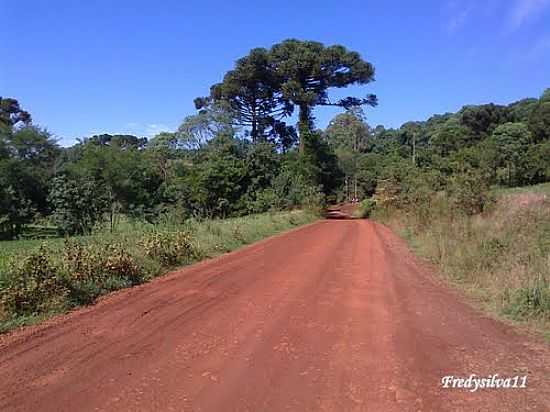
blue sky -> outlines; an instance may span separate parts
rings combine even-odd
[[[458,110],[462,105],[490,102],[508,103],[526,96],[538,97],[550,84],[550,0],[509,0],[345,1],[171,1],[112,0],[80,1],[16,1],[0,0],[1,36],[0,95],[17,98],[32,115],[36,124],[46,127],[66,146],[81,137],[100,132],[127,133],[150,136],[162,130],[173,130],[186,115],[194,113],[193,98],[207,94],[211,84],[219,81],[235,60],[257,46],[268,46],[287,38],[311,39],[328,44],[339,43],[359,52],[376,67],[376,82],[355,92],[361,94],[376,93],[381,105],[367,111],[370,124],[397,127],[405,121],[424,119],[435,113]],[[330,109],[318,109],[315,114],[319,125],[323,127],[337,111]]]

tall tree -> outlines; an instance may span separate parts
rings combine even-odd
[[[471,131],[456,118],[449,118],[446,122],[432,129],[430,136],[430,144],[438,155],[445,157],[451,153],[469,144],[472,140]]]
[[[423,126],[421,122],[410,121],[402,125],[400,129],[400,136],[402,140],[402,143],[410,147],[411,157],[413,165],[416,165],[417,147],[417,143],[419,142],[422,132]]]
[[[26,125],[21,127],[15,127],[7,133],[0,134],[0,162],[4,159],[10,162],[12,175],[17,175],[18,186],[13,188],[25,197],[31,204],[34,210],[43,214],[47,213],[49,209],[47,202],[47,197],[49,182],[55,171],[55,163],[60,151],[60,149],[55,140],[48,131],[32,125]]]
[[[178,128],[175,134],[178,148],[189,150],[197,150],[202,148],[212,139],[220,134],[232,134],[236,131],[232,121],[232,116],[225,102],[214,102],[202,107],[198,114],[187,116]]]
[[[481,140],[489,136],[498,125],[512,121],[512,116],[511,111],[507,106],[496,105],[491,103],[477,106],[464,106],[458,114],[462,124],[470,129],[472,133],[472,137],[477,140]]]
[[[546,89],[533,110],[530,115],[528,125],[530,130],[537,142],[541,142],[546,140],[550,140],[550,89]]]
[[[497,127],[492,134],[492,139],[496,145],[498,166],[504,167],[506,171],[506,184],[510,185],[518,183],[517,170],[521,159],[527,151],[528,145],[532,143],[532,136],[527,126],[523,123],[505,123]]]
[[[143,149],[147,144],[147,138],[143,137],[138,137],[133,135],[119,134],[112,135],[110,134],[102,134],[100,135],[95,135],[88,138],[84,139],[87,143],[92,144],[110,146],[115,146],[119,147],[123,149],[131,149],[129,148]]]
[[[203,109],[213,102],[222,102],[227,103],[237,125],[250,128],[250,135],[253,142],[265,135],[266,129],[271,128],[274,133],[274,122],[289,113],[290,108],[281,103],[279,87],[276,77],[271,69],[269,51],[263,48],[255,48],[250,51],[249,55],[239,59],[236,63],[234,69],[226,73],[222,82],[212,86],[210,96],[206,98],[198,98],[194,101],[198,110]]]
[[[36,211],[27,191],[34,182],[30,179],[25,169],[20,162],[13,159],[0,160],[0,239],[11,239],[18,235],[23,225],[31,221]]]
[[[336,116],[330,121],[324,135],[331,146],[340,148],[342,147],[358,152],[365,150],[367,148],[370,131],[369,127],[365,120],[363,112],[360,108],[354,108]]]
[[[338,159],[339,166],[345,176],[345,192],[347,201],[358,197],[358,182],[357,175],[360,153],[366,150],[368,145],[368,140],[370,136],[370,129],[364,118],[361,108],[355,108],[337,115],[329,124],[324,135],[329,145],[333,148]]]
[[[92,140],[85,140],[79,144],[80,154],[74,162],[66,165],[64,171],[75,178],[93,182],[109,206],[109,213],[110,229],[114,230],[119,213],[134,214],[143,214],[145,208],[149,208],[157,189],[162,184],[162,176],[153,165],[145,156],[145,150],[141,150],[136,147],[127,147],[114,144],[99,145]]]
[[[340,45],[336,45],[327,47],[318,42],[289,39],[273,46],[270,51],[272,69],[278,78],[283,100],[290,104],[298,107],[299,113],[300,150],[303,151],[305,142],[302,135],[311,131],[313,127],[312,109],[317,105],[349,108],[366,104],[373,106],[377,104],[376,96],[371,94],[363,98],[349,96],[332,102],[329,97],[328,91],[332,88],[343,88],[355,84],[366,84],[374,80],[374,68],[372,64],[362,59],[359,53],[351,51]]]

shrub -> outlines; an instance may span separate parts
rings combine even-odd
[[[220,220],[199,222],[195,220],[189,220],[177,230],[148,233],[143,233],[144,227],[133,228],[138,230],[121,236],[105,235],[80,240],[50,241],[51,247],[42,247],[14,259],[12,254],[6,255],[0,254],[0,331],[7,330],[42,316],[61,311],[80,305],[93,303],[96,298],[111,291],[141,283],[161,273],[167,268],[231,250],[253,240],[261,238],[293,225],[303,224],[314,219],[311,214],[296,211],[282,214],[268,214],[227,221]],[[29,248],[25,242],[24,250]],[[134,235],[140,233],[139,238]]]
[[[355,217],[364,218],[369,218],[372,213],[375,209],[376,205],[376,201],[372,199],[368,198],[360,202],[357,209],[355,213],[354,212]]]
[[[247,201],[248,212],[253,214],[266,212],[271,210],[275,210],[280,208],[281,201],[273,189],[269,188],[267,189],[261,190],[255,193],[255,199],[251,199],[248,203]]]
[[[147,256],[151,258],[159,261],[162,265],[171,266],[181,263],[186,263],[197,255],[197,248],[194,247],[189,232],[157,232],[149,234],[143,237],[139,244],[144,250]]]
[[[63,251],[63,267],[69,277],[73,281],[86,281],[91,280],[97,282],[103,282],[106,278],[114,276],[127,279],[135,283],[139,281],[140,268],[135,262],[133,257],[125,250],[122,244],[116,243],[104,245],[102,244],[96,244],[84,245],[78,242],[66,241]]]
[[[62,266],[66,276],[70,283],[70,293],[69,297],[72,305],[92,303],[98,297],[110,291],[141,283],[143,272],[141,266],[136,263],[134,258],[119,243],[107,244],[93,244],[85,245],[79,242],[66,241],[63,250],[63,257]]]
[[[473,215],[486,211],[488,207],[494,203],[494,198],[491,194],[488,182],[480,173],[472,172],[465,172],[454,175],[450,178],[447,189],[452,211],[468,215]]]
[[[242,229],[241,225],[237,224],[235,224],[232,229],[232,235],[234,239],[243,244],[247,243],[246,240],[245,236]]]
[[[96,223],[99,222],[106,207],[106,201],[99,192],[98,185],[93,181],[82,179],[70,179],[65,176],[58,176],[53,179],[49,199],[54,210],[53,218],[63,233],[72,235],[75,234],[89,234]]]
[[[2,305],[2,313],[16,315],[29,315],[44,312],[64,306],[63,302],[69,291],[69,286],[65,278],[61,276],[58,268],[51,258],[51,251],[42,245],[38,250],[20,260],[18,257],[9,263],[5,279],[6,286],[0,289],[0,301]]]
[[[121,244],[112,244],[107,247],[106,252],[106,257],[102,264],[105,275],[127,279],[133,283],[139,283],[140,279],[140,269],[136,264],[133,257],[127,252]]]

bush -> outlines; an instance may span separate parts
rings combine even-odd
[[[116,236],[112,234],[85,238],[81,240],[50,241],[50,247],[43,247],[27,253],[28,243],[20,248],[25,251],[23,256],[7,255],[0,254],[0,332],[52,313],[58,312],[80,305],[93,303],[98,297],[111,291],[142,283],[171,267],[232,250],[246,243],[259,239],[295,225],[307,223],[313,220],[312,214],[296,211],[288,213],[266,214],[228,220],[203,221],[189,220],[177,230],[144,233],[144,227],[134,228],[133,232]]]
[[[177,264],[186,263],[196,255],[196,249],[192,243],[190,234],[187,232],[154,232],[143,237],[139,244],[144,250],[147,256],[158,261],[165,266],[173,266]]]
[[[61,254],[57,251],[43,246],[22,259],[17,257],[8,264],[7,273],[0,291],[0,300],[4,317],[27,315],[35,315],[52,311],[62,310],[75,305],[91,303],[99,296],[110,291],[141,283],[143,270],[121,244],[114,243],[105,245],[97,244],[84,245],[78,242],[66,241]]]
[[[274,190],[270,188],[259,191],[255,193],[255,199],[252,199],[246,202],[249,213],[254,214],[267,212],[271,210],[275,210],[280,208],[280,200]]]
[[[372,199],[368,198],[360,202],[356,211],[354,214],[355,217],[364,218],[368,218],[376,208],[376,201]]]
[[[101,282],[105,279],[113,276],[127,279],[133,283],[139,282],[139,277],[140,269],[130,254],[126,252],[122,244],[118,243],[109,244],[105,245],[101,244],[96,244],[84,245],[78,242],[67,241],[64,246],[63,253],[63,268],[72,281],[91,280],[97,282]]]
[[[473,215],[486,211],[490,205],[494,204],[494,198],[491,193],[488,182],[480,173],[472,172],[464,172],[452,176],[449,181],[447,188],[448,195],[450,200],[452,211],[468,215]]]
[[[58,268],[53,261],[51,251],[42,245],[38,250],[20,260],[19,258],[13,260],[9,263],[4,281],[6,285],[0,291],[0,301],[2,305],[2,312],[6,314],[31,315],[63,307],[63,302],[69,293],[69,286],[65,278],[61,276]]]
[[[71,305],[90,304],[98,297],[111,291],[141,283],[144,272],[141,266],[137,264],[133,256],[128,253],[120,243],[106,244],[91,244],[87,245],[77,242],[66,241],[63,250],[63,259],[60,265],[70,285],[70,293],[69,297]]]
[[[53,179],[52,186],[49,196],[49,200],[54,210],[53,218],[56,223],[64,234],[89,234],[96,223],[100,221],[102,215],[106,208],[106,201],[99,192],[98,186],[94,181],[82,179],[70,179],[65,176],[58,176]]]

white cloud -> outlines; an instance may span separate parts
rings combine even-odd
[[[516,0],[511,12],[510,16],[511,26],[513,29],[517,29],[523,25],[526,21],[541,14],[546,7],[550,5],[550,0]]]

